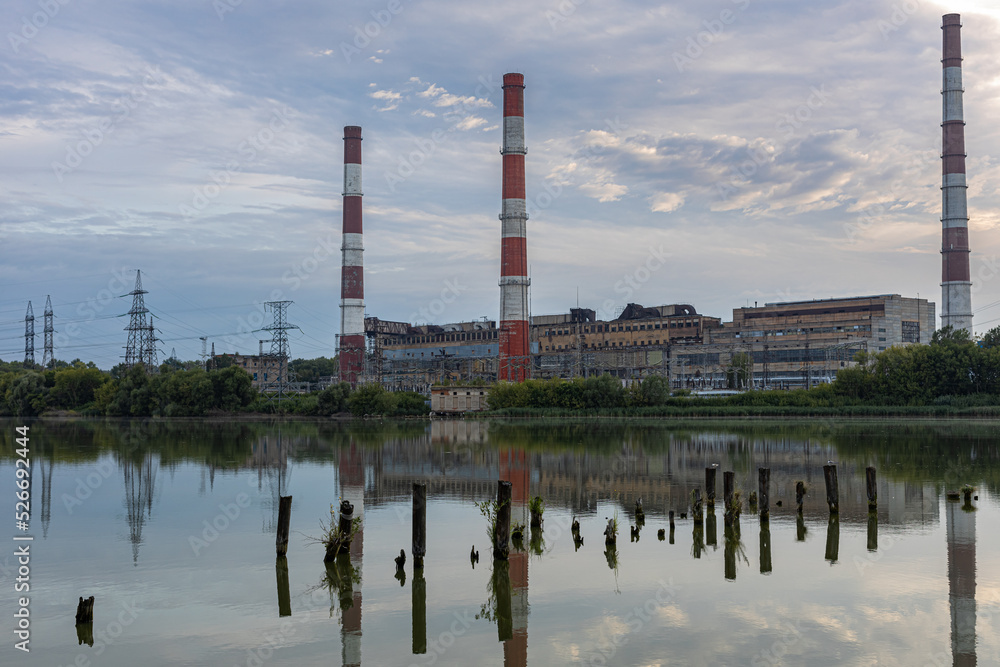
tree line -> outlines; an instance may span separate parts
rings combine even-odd
[[[71,362],[55,361],[49,369],[26,368],[18,362],[0,362],[0,416],[30,417],[53,412],[70,412],[86,416],[132,417],[197,417],[214,414],[258,413],[309,416],[327,416],[339,414],[403,416],[427,414],[429,409],[423,396],[413,392],[390,393],[379,388],[363,387],[353,392],[347,383],[333,384],[320,391],[290,394],[279,402],[259,393],[252,385],[252,378],[242,367],[224,363],[206,370],[195,362],[166,361],[151,375],[141,364],[126,370],[122,364],[106,372],[78,359]],[[322,358],[317,360],[294,360],[288,364],[317,380],[336,367]]]

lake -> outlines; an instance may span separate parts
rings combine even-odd
[[[0,554],[3,612],[11,628],[0,650],[0,664],[77,665],[752,665],[1000,665],[1000,538],[997,495],[1000,478],[1000,425],[995,422],[811,420],[489,422],[449,420],[363,423],[297,422],[41,420],[29,422],[30,528],[22,532],[11,520],[7,547]],[[498,478],[512,482],[512,521],[528,524],[528,500],[537,494],[545,503],[543,529],[512,545],[508,562],[493,562],[486,518],[475,503],[496,499]],[[325,567],[323,546],[313,542],[343,498],[363,520],[349,555]],[[415,573],[410,550],[413,482],[427,484],[427,551],[423,571]],[[5,419],[0,440],[0,473],[13,509],[20,423]],[[696,525],[690,501],[693,488],[706,495],[706,468],[717,469],[716,506]],[[742,515],[728,528],[723,516],[723,472],[732,471],[742,499]],[[762,522],[746,501],[758,487],[758,467],[770,468],[770,520]],[[279,496],[293,495],[287,558],[275,556]],[[823,467],[830,460],[838,470],[840,513],[832,520],[826,502]],[[15,648],[21,596],[28,596],[29,654]],[[93,627],[74,625],[78,597],[95,596]],[[878,469],[878,510],[868,514],[865,467]],[[18,549],[29,551],[28,592],[18,592]],[[608,518],[619,518],[617,546],[606,547],[603,534]],[[971,504],[946,498],[967,483],[976,489]],[[646,517],[636,538],[630,535],[639,498]],[[797,481],[807,486],[801,515],[796,510]],[[408,558],[400,575],[393,560],[402,548]],[[581,545],[570,534],[573,517],[580,521]]]

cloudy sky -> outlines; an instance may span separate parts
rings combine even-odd
[[[343,126],[363,126],[367,313],[386,319],[438,323],[498,316],[501,74],[524,72],[532,313],[560,313],[579,303],[612,318],[630,301],[648,305],[684,303],[728,321],[734,307],[774,301],[890,293],[940,300],[940,221],[941,15],[962,12],[975,325],[980,333],[1000,322],[1000,76],[996,67],[1000,12],[994,0],[678,0],[660,3],[628,0],[372,1],[182,0],[121,3],[102,0],[9,0],[0,7],[0,291],[0,358],[22,359],[25,307],[33,303],[40,361],[42,309],[49,294],[55,307],[57,358],[93,360],[106,369],[121,359],[135,269],[141,269],[147,305],[155,315],[162,354],[196,359],[205,335],[219,352],[255,352],[271,317],[258,304],[288,298],[292,356],[332,355],[338,326]]]

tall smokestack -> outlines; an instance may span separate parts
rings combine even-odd
[[[340,381],[348,382],[352,387],[356,386],[362,375],[364,347],[364,310],[362,202],[361,126],[345,126],[344,132],[343,241],[342,245],[341,328],[339,352]]]
[[[525,77],[517,72],[503,75],[503,92],[504,138],[502,152],[503,159],[502,228],[501,268],[500,284],[501,298],[499,345],[499,380],[521,382],[528,378],[530,366],[528,315],[528,289],[530,282],[527,273],[526,247],[525,160],[523,91]]]
[[[943,241],[942,246],[942,327],[951,325],[955,330],[966,329],[972,335],[971,280],[970,276],[965,142],[964,127],[961,43],[961,23],[959,14],[943,15],[943,90],[942,155],[943,164],[942,207]]]

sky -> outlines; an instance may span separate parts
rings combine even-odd
[[[157,329],[160,357],[199,358],[204,335],[218,352],[256,353],[273,317],[262,302],[287,299],[291,357],[333,356],[339,325],[341,203],[344,125],[363,126],[366,312],[382,319],[436,324],[499,316],[502,74],[523,72],[532,314],[562,313],[578,304],[611,319],[627,305],[693,304],[698,312],[730,320],[734,308],[768,302],[894,293],[940,302],[940,227],[941,15],[962,13],[974,323],[977,334],[1000,324],[1000,75],[996,67],[1000,9],[993,0],[814,0],[679,0],[661,3],[627,0],[373,1],[181,0],[121,3],[102,0],[7,0],[0,13],[0,359],[24,359],[24,311],[31,300],[40,362],[45,298],[52,295],[56,358],[90,360],[108,369],[122,358],[137,269]]]

